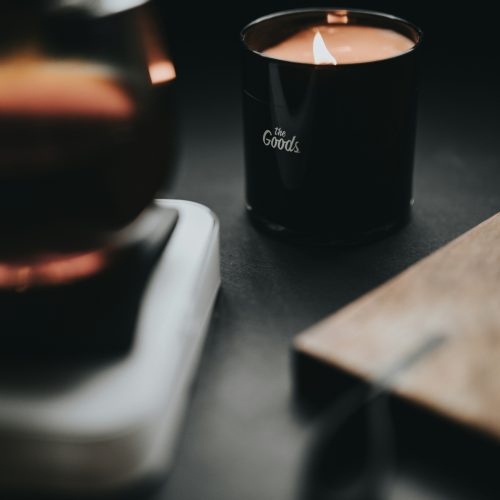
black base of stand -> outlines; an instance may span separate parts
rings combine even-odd
[[[23,359],[69,356],[73,359],[90,355],[95,358],[122,354],[130,349],[133,340],[137,313],[144,288],[157,260],[174,229],[177,219],[177,211],[164,207],[150,207],[133,224],[108,241],[109,264],[100,272],[87,278],[63,285],[39,287],[22,291],[1,291],[0,296],[0,313],[2,328],[2,355]]]

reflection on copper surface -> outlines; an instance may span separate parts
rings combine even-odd
[[[139,26],[139,30],[141,34],[145,50],[150,78],[152,84],[156,85],[168,82],[176,78],[176,73],[174,65],[165,50],[160,34],[157,29],[156,24],[152,22],[150,11],[144,9],[138,17]]]
[[[175,68],[172,62],[167,60],[160,61],[150,62],[149,67],[149,72],[152,84],[158,84],[166,82],[175,79],[176,75]]]
[[[13,289],[20,292],[36,286],[42,286],[68,284],[77,280],[95,275],[105,267],[107,261],[106,256],[102,251],[97,250],[89,252],[76,254],[72,254],[65,256],[54,256],[42,258],[32,262],[4,263],[0,263],[0,289]]]
[[[329,51],[321,34],[318,30],[314,36],[313,43],[313,51],[314,63],[318,65],[323,64],[331,64],[336,65],[337,61],[331,52]]]
[[[327,16],[327,23],[330,24],[348,24],[349,20],[347,11],[340,10],[342,11],[337,11],[333,13],[328,13]]]
[[[113,74],[106,66],[77,60],[56,61],[39,56],[9,58],[0,63],[0,111],[1,115],[57,116],[94,116],[117,119],[129,118],[134,112],[134,105],[128,94],[115,83]]]

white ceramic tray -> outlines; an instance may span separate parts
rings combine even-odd
[[[152,275],[141,305],[135,342],[132,350],[126,357],[115,361],[76,368],[72,365],[38,368],[32,365],[13,368],[7,378],[4,371],[0,387],[0,487],[28,490],[36,493],[99,494],[121,490],[166,473],[172,461],[181,420],[220,282],[219,263],[219,227],[215,216],[206,207],[187,201],[159,200],[158,204],[178,209],[179,220],[172,236]]]

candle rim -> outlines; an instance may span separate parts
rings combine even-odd
[[[403,18],[383,12],[363,9],[339,8],[317,7],[318,8],[309,7],[305,8],[290,9],[276,12],[262,16],[252,21],[243,27],[240,33],[240,40],[246,50],[253,54],[271,62],[301,67],[313,67],[322,70],[332,70],[333,67],[337,70],[344,67],[363,66],[369,64],[375,64],[393,60],[407,55],[413,52],[421,45],[423,37],[423,31],[415,24]],[[319,13],[330,13],[335,14],[339,12],[365,15],[384,19],[405,25],[415,32],[417,36],[417,40],[411,48],[399,54],[382,59],[371,61],[344,63],[336,65],[326,65],[286,60],[270,56],[252,48],[246,43],[245,36],[251,28],[263,22],[277,18],[296,14]],[[342,26],[347,26],[343,23]],[[332,26],[336,24],[332,23]]]

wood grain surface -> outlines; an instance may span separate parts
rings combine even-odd
[[[368,381],[377,380],[431,339],[440,337],[444,339],[438,347],[400,373],[391,381],[390,386],[395,393],[435,412],[482,431],[500,439],[500,213],[494,216],[397,276],[297,337],[293,346],[300,352]]]

